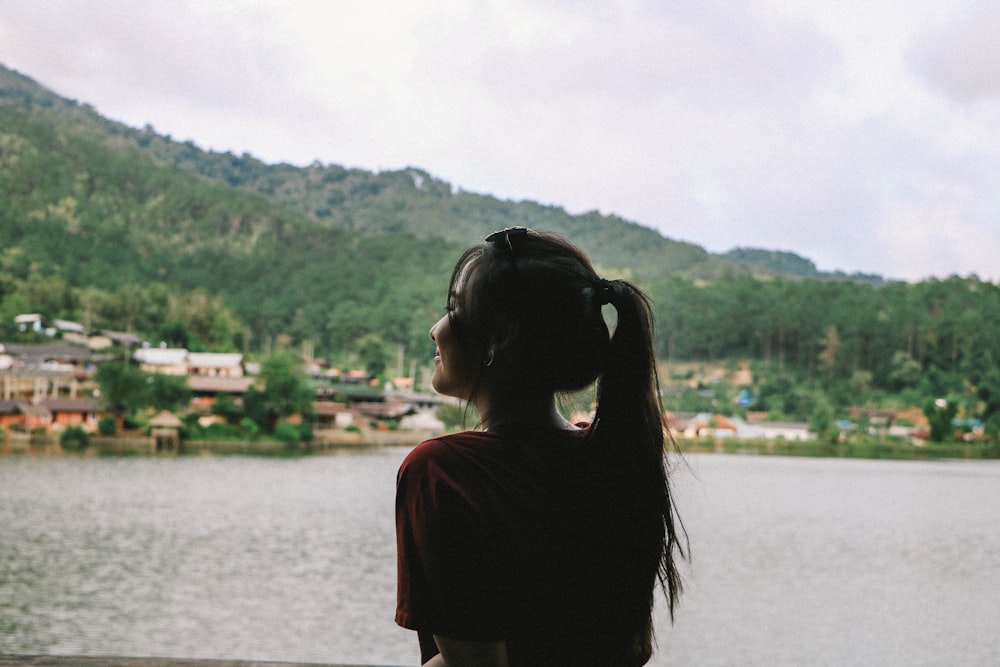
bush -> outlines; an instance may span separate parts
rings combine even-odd
[[[305,422],[300,425],[299,429],[300,435],[300,439],[304,442],[312,442],[314,438],[314,433],[312,428],[310,424]]]
[[[77,452],[85,450],[89,443],[89,437],[82,427],[78,426],[69,426],[64,429],[60,435],[60,445],[63,450]]]
[[[210,440],[239,440],[245,437],[244,431],[237,425],[216,422],[211,424],[207,427],[202,429],[203,433],[203,438]]]
[[[98,421],[98,431],[101,435],[108,436],[113,435],[117,429],[117,422],[113,417],[105,416]]]
[[[286,422],[281,422],[275,428],[273,434],[276,439],[288,445],[295,445],[301,440],[301,432],[297,426]]]
[[[139,429],[145,427],[145,422],[137,417],[130,415],[126,415],[123,420],[123,427],[126,429]]]
[[[243,408],[235,403],[233,399],[226,395],[220,395],[213,403],[211,409],[211,413],[223,418],[227,423],[235,425],[239,424],[244,415]]]
[[[254,420],[248,417],[246,417],[241,420],[239,424],[242,430],[244,431],[252,438],[256,437],[260,432],[260,427]]]

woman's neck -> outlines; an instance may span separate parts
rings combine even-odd
[[[495,430],[503,426],[515,424],[562,430],[574,430],[578,428],[563,417],[557,406],[554,394],[532,395],[526,392],[515,396],[493,392],[485,392],[475,398],[474,403],[481,416],[483,425],[488,430]]]

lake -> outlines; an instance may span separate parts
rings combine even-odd
[[[0,654],[117,655],[414,665],[419,661],[414,634],[394,626],[395,566],[393,491],[395,471],[408,449],[382,449],[289,459],[214,456],[167,458],[0,458]],[[1000,665],[1000,461],[901,462],[705,454],[688,456],[675,473],[678,500],[695,556],[674,626],[658,611],[659,652],[650,665],[887,665]]]

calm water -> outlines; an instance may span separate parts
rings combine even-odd
[[[243,458],[83,459],[0,458],[0,653],[131,655],[416,665],[417,652],[412,634],[394,626],[393,480],[405,450],[386,450],[289,460]],[[661,616],[657,665],[998,665],[1000,659],[1000,466],[995,462],[892,462],[705,455],[690,457],[677,476],[678,497],[695,552],[686,595],[673,627]]]

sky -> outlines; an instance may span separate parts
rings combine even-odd
[[[204,149],[250,154],[267,162],[336,164],[376,171],[417,167],[466,191],[560,206],[573,214],[591,211],[614,214],[717,253],[741,246],[790,251],[814,261],[821,270],[870,273],[911,281],[956,275],[1000,281],[1000,3],[989,0],[647,0],[447,0],[424,2],[412,0],[0,0],[0,61],[59,94],[91,105],[108,118],[194,142]]]

